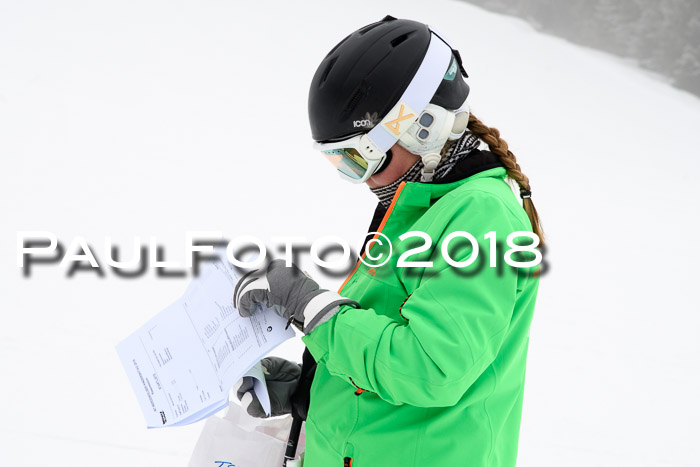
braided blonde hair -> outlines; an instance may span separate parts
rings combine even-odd
[[[530,220],[533,231],[539,238],[540,242],[539,247],[544,246],[544,234],[539,216],[530,196],[531,192],[529,179],[522,171],[513,153],[509,150],[507,142],[501,138],[499,130],[495,128],[489,127],[480,121],[474,114],[470,114],[468,124],[468,129],[482,140],[488,144],[490,151],[497,155],[506,169],[508,178],[517,183],[523,202],[523,207],[527,214]]]

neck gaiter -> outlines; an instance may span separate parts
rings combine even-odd
[[[450,172],[457,163],[464,158],[474,149],[478,148],[481,142],[478,137],[467,130],[464,135],[451,146],[436,168],[433,181],[438,181]],[[389,207],[396,191],[401,182],[417,182],[421,180],[421,173],[423,168],[423,164],[421,158],[403,174],[403,175],[393,182],[384,186],[370,189],[378,198],[380,203],[385,209]]]

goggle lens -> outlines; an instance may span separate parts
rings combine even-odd
[[[366,172],[368,168],[368,163],[355,148],[344,148],[342,149],[337,149],[321,151],[326,158],[342,173],[351,178],[356,179],[360,179]]]

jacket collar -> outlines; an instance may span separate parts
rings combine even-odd
[[[505,176],[505,169],[497,155],[489,151],[475,149],[470,152],[468,156],[460,160],[455,166],[445,177],[429,183],[421,182],[405,182],[393,209],[404,207],[426,207],[431,205],[434,200],[443,196],[472,178],[484,176]],[[386,210],[379,204],[377,209],[381,211]],[[491,173],[490,170],[498,168],[502,169]]]
[[[394,203],[393,209],[418,209],[428,207],[432,204],[433,200],[438,199],[464,183],[469,179],[493,176],[506,177],[506,170],[496,154],[489,151],[475,149],[465,158],[459,161],[451,171],[444,177],[429,183],[419,182],[404,182]],[[387,209],[378,203],[369,227],[368,232],[373,232],[377,231],[386,213]],[[361,249],[362,253],[366,244],[367,238]]]

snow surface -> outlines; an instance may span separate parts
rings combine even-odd
[[[168,247],[168,259],[182,260],[185,231],[220,230],[231,236],[245,233],[262,237],[339,235],[358,245],[370,220],[375,200],[367,188],[342,183],[330,165],[311,149],[306,110],[307,88],[318,63],[331,47],[352,30],[390,14],[432,23],[460,49],[470,76],[472,111],[502,132],[532,182],[533,196],[548,235],[550,271],[542,279],[532,331],[519,460],[519,466],[699,466],[700,308],[697,297],[699,212],[697,194],[700,100],[625,61],[536,32],[524,22],[453,1],[254,2],[192,1],[48,2],[0,1],[0,237],[2,320],[0,327],[0,466],[185,466],[203,424],[148,432],[113,346],[184,291],[188,279],[157,279],[152,272],[137,281],[83,273],[69,280],[60,266],[37,267],[31,279],[23,279],[15,261],[17,230],[51,230],[67,245],[74,236],[84,235],[100,257],[107,234],[130,255],[132,236],[155,236]],[[275,353],[298,360],[302,346],[295,341]],[[323,278],[323,284],[334,290],[342,280]]]

